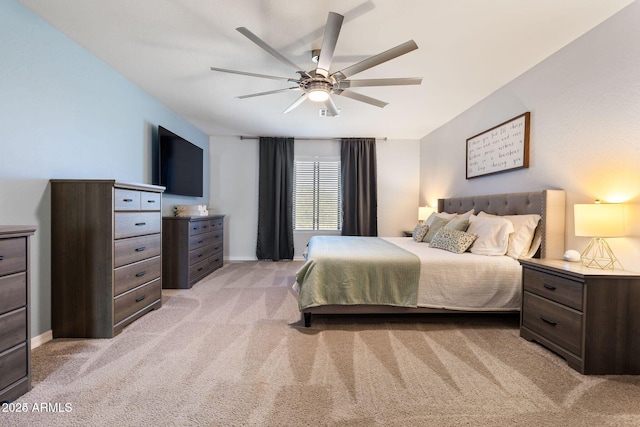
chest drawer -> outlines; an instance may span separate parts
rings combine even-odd
[[[134,289],[115,298],[114,303],[114,323],[117,324],[138,311],[153,303],[161,298],[161,283],[160,278],[147,284]]]
[[[16,347],[14,347],[4,352],[0,352],[0,389],[1,389],[27,376],[27,346],[26,343]]]
[[[210,222],[210,226],[212,230],[222,230],[223,228],[223,219],[221,218],[217,218],[219,219],[213,219],[208,222]]]
[[[160,233],[161,227],[161,216],[159,212],[155,213],[156,212],[115,212],[115,225],[114,238],[118,239],[156,233]]]
[[[524,290],[541,296],[564,305],[566,305],[580,311],[583,309],[583,283],[550,274],[543,273],[538,271],[524,268]]]
[[[26,270],[26,238],[10,238],[0,240],[0,275],[3,275]]]
[[[114,189],[114,206],[115,210],[122,211],[136,211],[140,210],[141,202],[140,204],[141,199],[139,191],[123,189]]]
[[[7,312],[26,305],[27,304],[26,297],[26,273],[23,272],[7,276],[0,277],[0,314]]]
[[[22,342],[26,342],[27,311],[25,307],[21,309],[0,316],[0,353]]]
[[[119,295],[142,284],[160,277],[161,267],[160,257],[156,257],[139,262],[118,268],[114,272],[114,295]]]
[[[144,211],[161,211],[161,194],[152,192],[144,192],[144,191],[140,193],[140,209]]]
[[[202,222],[200,221],[192,221],[188,223],[189,229],[189,235],[191,236],[202,233]]]
[[[204,233],[196,235],[189,237],[189,250],[194,250],[210,244],[212,243],[212,233]]]
[[[581,346],[582,313],[580,313],[525,291],[523,296],[522,319],[522,325],[550,340],[565,349],[576,355],[582,355]]]
[[[161,251],[161,236],[158,234],[155,235],[145,236],[119,240],[114,243],[114,266],[118,267],[160,255]]]

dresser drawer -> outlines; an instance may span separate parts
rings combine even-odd
[[[141,202],[140,192],[139,191],[123,189],[114,189],[114,206],[115,210],[122,211],[136,211],[140,210]]]
[[[211,229],[214,230],[222,230],[223,228],[223,219],[221,218],[217,218],[219,219],[213,219],[209,221]]]
[[[574,354],[579,356],[582,354],[581,347],[581,342],[582,314],[570,309],[530,293],[524,292],[522,312],[522,325],[555,343],[561,347]]]
[[[191,236],[202,233],[202,222],[200,221],[191,221],[188,223],[189,229],[189,235]]]
[[[0,316],[0,353],[22,342],[26,342],[27,320],[27,308],[23,308]]]
[[[161,236],[157,234],[155,235],[145,236],[119,240],[114,243],[114,266],[118,267],[160,255],[161,251]]]
[[[189,251],[194,250],[210,244],[212,243],[212,233],[203,233],[189,237]]]
[[[21,238],[12,238],[0,240],[0,275],[3,275],[26,270],[26,238],[19,237]]]
[[[209,245],[202,247],[192,251],[189,254],[189,266],[193,265],[210,257],[214,253],[214,249],[213,245]]]
[[[115,225],[114,238],[117,239],[136,236],[158,233],[161,231],[161,216],[159,212],[115,212]]]
[[[211,271],[215,270],[223,266],[223,253],[224,252],[220,251],[215,253],[209,258],[210,270]]]
[[[23,272],[7,276],[0,277],[0,314],[2,314],[15,309],[27,305],[26,280],[26,273]]]
[[[161,298],[161,283],[160,278],[154,281],[134,289],[115,298],[114,303],[114,324],[118,323]]]
[[[209,260],[208,258],[189,267],[189,276],[191,281],[198,279],[202,277],[207,274],[210,270]]]
[[[153,192],[144,192],[144,191],[140,193],[140,209],[144,211],[161,211],[161,194]]]
[[[583,302],[583,283],[553,275],[526,268],[524,270],[524,290],[573,308],[582,312]]]
[[[27,368],[28,364],[26,343],[23,344],[0,353],[0,390],[22,378],[27,376]]]
[[[118,268],[114,272],[114,295],[119,295],[127,291],[145,283],[160,277],[161,271],[161,261],[160,256]]]

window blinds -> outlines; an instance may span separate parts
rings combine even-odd
[[[340,161],[294,161],[294,198],[293,202],[294,230],[342,230],[342,193],[341,188]]]

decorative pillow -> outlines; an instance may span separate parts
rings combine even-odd
[[[468,219],[475,213],[475,209],[472,209],[462,214],[456,214],[456,218]]]
[[[484,212],[480,212],[478,217],[498,217],[507,219],[511,221],[514,227],[514,231],[509,238],[508,248],[506,254],[514,259],[525,258],[530,258],[533,254],[529,255],[529,253],[537,226],[542,216],[535,214],[513,215],[498,216],[489,214]],[[537,251],[537,246],[533,252]]]
[[[434,212],[424,221],[427,225],[431,226],[435,218],[450,219],[452,219],[456,217],[456,213],[450,213],[442,212],[438,213]]]
[[[439,230],[445,226],[451,219],[446,219],[439,217],[435,217],[427,232],[422,241],[425,242],[430,243],[431,240]]]
[[[505,255],[508,248],[509,236],[514,230],[512,222],[504,218],[498,217],[478,216],[472,215],[470,218],[470,224],[467,230],[468,233],[476,234],[478,236],[470,248],[470,252],[481,255]]]
[[[435,235],[431,241],[430,246],[433,248],[437,248],[460,254],[466,251],[472,244],[477,237],[477,235],[445,227],[442,227]]]
[[[469,225],[469,220],[465,218],[461,217],[455,217],[455,218],[449,221],[445,226],[445,228],[450,229],[458,230],[459,231],[466,231]]]
[[[429,229],[429,226],[423,223],[420,223],[415,227],[413,232],[412,235],[414,241],[418,242],[422,242],[422,241],[424,237],[427,233]]]

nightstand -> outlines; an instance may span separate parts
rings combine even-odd
[[[406,237],[411,237],[413,236],[413,232],[411,231],[405,231],[407,230],[403,231],[403,236]]]
[[[537,342],[563,357],[571,367],[583,374],[640,374],[640,283],[640,274],[622,270],[603,270],[585,267],[578,263],[571,263],[560,260],[532,259],[519,261],[523,268],[523,287],[520,336],[528,340]]]

